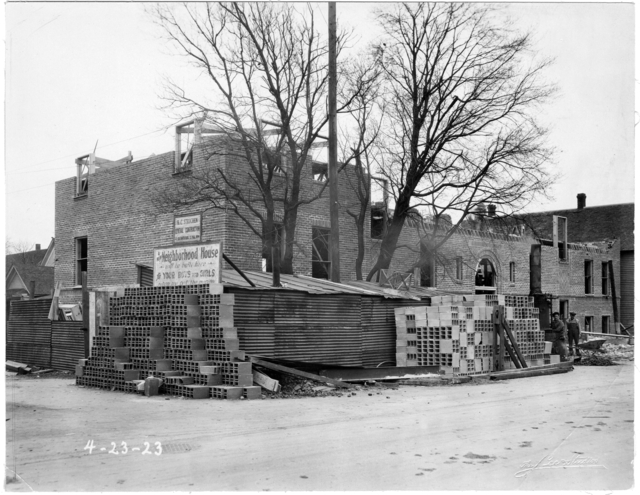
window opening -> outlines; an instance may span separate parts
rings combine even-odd
[[[316,278],[329,279],[331,266],[329,253],[330,239],[330,229],[316,227],[312,227],[312,277]]]
[[[610,316],[608,315],[603,315],[602,318],[602,330],[601,328],[602,333],[610,333]]]
[[[608,263],[603,261],[601,266],[602,272],[602,295],[609,295],[609,276]]]
[[[456,260],[456,279],[458,280],[462,280],[463,278],[463,264],[462,257],[457,257]]]
[[[560,300],[559,303],[559,312],[562,320],[566,321],[568,319],[569,311],[569,301],[567,300]]]
[[[93,153],[81,156],[75,160],[77,168],[76,186],[75,197],[84,196],[88,195],[89,181],[89,176],[95,173],[96,169],[106,169],[133,162],[133,157],[130,151],[129,151],[128,155],[118,160],[110,160],[98,157]]]
[[[425,244],[421,243],[420,247],[421,251],[421,259],[424,260],[422,265],[420,268],[420,286],[425,287],[436,287],[435,272],[435,268],[434,257],[432,253],[430,253],[428,248]]]
[[[584,270],[585,288],[585,294],[593,294],[593,260],[585,260]]]
[[[86,237],[81,238],[76,238],[76,284],[81,286],[82,282],[82,272],[87,272],[88,262],[88,242]]]
[[[323,183],[328,181],[328,163],[312,162],[312,172],[313,180],[317,182],[321,182]]]
[[[475,278],[475,284],[476,288],[483,288],[480,290],[488,290],[485,288],[494,288],[496,280],[495,279],[496,272],[494,266],[490,260],[485,258],[481,260],[478,264],[476,271]]]
[[[382,239],[384,235],[386,210],[383,202],[378,203],[373,203],[371,206],[371,239]]]
[[[516,275],[515,270],[515,262],[510,262],[509,267],[509,280],[511,283],[515,283],[515,279]]]
[[[593,323],[594,317],[592,316],[585,316],[585,331],[588,332],[592,332],[594,331],[593,327]]]
[[[558,255],[560,260],[567,260],[568,250],[568,245],[567,218],[553,215],[553,245],[558,248]]]

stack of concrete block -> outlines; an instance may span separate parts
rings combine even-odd
[[[76,369],[76,384],[81,385],[135,392],[140,381],[150,376],[163,379],[163,392],[189,398],[252,399],[261,397],[260,386],[254,386],[251,363],[244,361],[244,352],[240,350],[237,332],[233,325],[234,295],[221,293],[221,286],[210,284],[189,286],[126,288],[123,296],[110,298],[109,313],[109,326],[100,326],[93,342],[90,359],[80,361]]]
[[[448,375],[470,375],[485,374],[491,371],[493,366],[493,345],[494,325],[492,319],[494,308],[499,305],[505,306],[505,316],[528,366],[545,364],[545,352],[544,331],[540,330],[537,308],[533,308],[533,299],[527,296],[483,295],[453,295],[432,297],[431,305],[397,308],[395,312],[397,333],[396,350],[396,366],[439,366],[441,373]],[[505,368],[516,368],[505,350]]]

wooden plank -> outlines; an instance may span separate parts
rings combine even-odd
[[[58,320],[58,304],[60,291],[62,286],[61,282],[57,282],[52,299],[51,305],[48,316],[48,320]]]
[[[259,372],[260,371],[253,370],[253,381],[265,389],[276,393],[280,391],[280,385],[278,381],[270,378],[266,375]]]
[[[497,353],[494,349],[495,364],[494,369],[498,371],[504,371],[504,333],[503,328],[500,322],[500,316],[499,309],[500,308],[496,307],[493,313],[493,319],[495,336],[494,338],[498,340]]]
[[[620,320],[619,317],[615,279],[614,269],[612,260],[608,261],[609,280],[612,302],[614,318],[615,331],[618,333],[618,324]]]
[[[496,373],[491,373],[489,377],[492,380],[500,380],[548,375],[554,374],[565,373],[573,370],[572,362],[565,362],[552,365],[548,365],[518,370],[508,370]]]
[[[515,337],[506,321],[504,314],[504,307],[500,305],[499,311],[501,323],[509,337],[511,345],[514,351],[517,356],[516,365],[518,364],[518,360],[521,366],[517,367],[527,368],[526,362],[517,344]],[[507,347],[508,352],[510,352]]]
[[[346,388],[353,388],[353,385],[336,380],[330,378],[301,371],[291,368],[262,360],[251,356],[247,356],[252,363],[259,365],[272,370],[279,371],[321,382],[328,383],[337,387]]]

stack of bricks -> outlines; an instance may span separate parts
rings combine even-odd
[[[150,376],[163,379],[165,393],[196,399],[214,398],[219,399],[261,398],[260,386],[254,386],[251,363],[244,361],[244,352],[239,349],[237,330],[233,326],[234,295],[219,293],[208,284],[188,286],[125,288],[123,297],[110,297],[108,326],[100,326],[94,339],[90,358],[81,360],[76,369],[76,384],[136,393],[138,383]]]
[[[460,376],[486,374],[493,370],[493,345],[494,325],[492,319],[494,308],[499,305],[505,306],[505,318],[529,367],[553,362],[553,357],[548,355],[549,349],[545,349],[544,331],[540,330],[539,310],[533,306],[533,298],[525,296],[489,295],[453,295],[432,297],[430,306],[395,308],[397,334],[396,349],[396,366],[439,366],[442,374]],[[506,369],[516,368],[505,349],[504,364]]]

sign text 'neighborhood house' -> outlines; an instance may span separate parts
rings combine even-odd
[[[186,246],[176,246],[165,248],[154,248],[154,286],[163,286],[186,285],[209,283],[221,283],[222,251],[222,242],[211,243]]]

